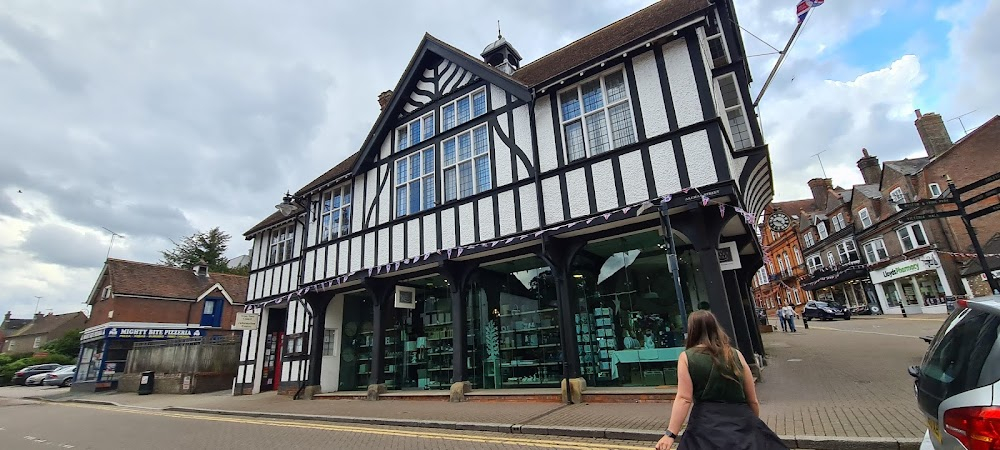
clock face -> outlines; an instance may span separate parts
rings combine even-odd
[[[780,211],[777,211],[770,216],[768,223],[770,229],[776,232],[782,232],[788,229],[790,225],[790,217],[786,214]]]

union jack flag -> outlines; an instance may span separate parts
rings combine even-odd
[[[823,4],[825,0],[801,0],[797,6],[797,12],[799,24],[804,21],[810,9],[817,7]]]

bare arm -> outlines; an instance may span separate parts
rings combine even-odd
[[[681,353],[678,362],[678,387],[676,396],[673,402],[671,413],[667,430],[678,435],[682,426],[689,414],[693,401],[693,387],[692,382],[688,368],[688,360],[685,353]],[[665,436],[657,443],[656,450],[667,450],[673,445],[674,439]]]
[[[751,408],[756,416],[760,415],[759,403],[756,392],[754,378],[752,372],[740,351],[734,349],[739,356],[743,369],[743,384],[747,403]]]

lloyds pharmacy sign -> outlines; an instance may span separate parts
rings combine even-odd
[[[921,264],[917,262],[900,267],[893,268],[892,270],[882,270],[882,276],[888,279],[896,278],[897,276],[913,272],[917,272],[921,271]]]
[[[924,255],[917,259],[906,260],[886,267],[880,270],[870,272],[870,277],[873,283],[879,283],[918,273],[923,272],[937,268],[940,264],[936,254],[932,252]]]

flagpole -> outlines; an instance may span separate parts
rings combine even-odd
[[[772,81],[777,71],[781,65],[798,33],[799,33],[806,19],[799,21],[791,36],[783,49],[780,53],[780,56],[765,82],[753,104],[754,108],[758,105],[763,95]]]

